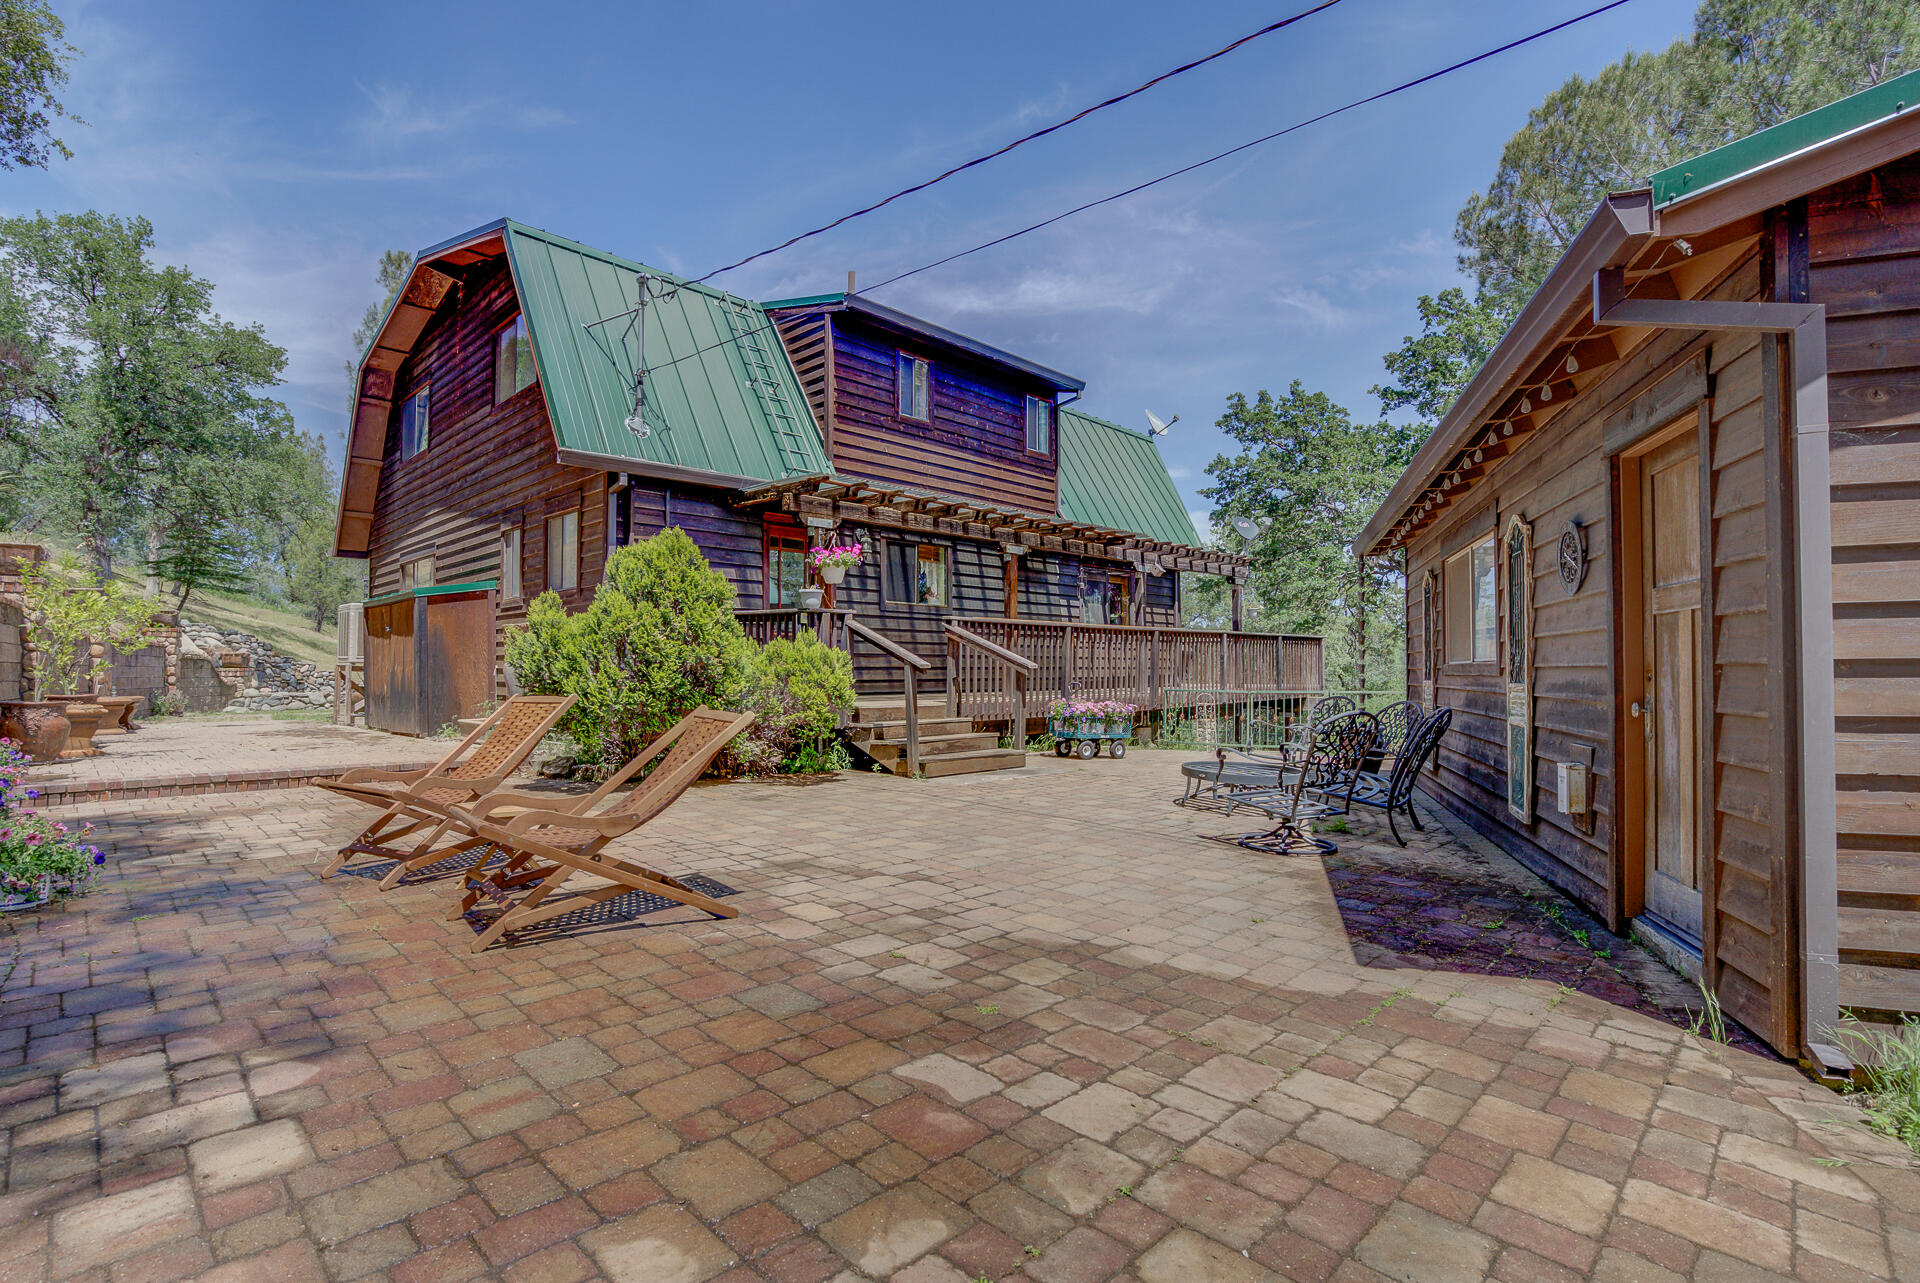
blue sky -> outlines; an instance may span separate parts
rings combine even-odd
[[[290,355],[284,396],[305,429],[341,440],[350,331],[375,292],[371,277],[381,249],[418,249],[501,215],[696,276],[1224,44],[1301,3],[844,4],[426,4],[56,3],[83,55],[70,83],[72,161],[0,178],[0,211],[96,209],[151,218],[159,257],[212,278],[223,315],[262,326]],[[1659,48],[1688,33],[1693,5],[1680,0],[1640,0],[1513,53],[873,296],[1088,380],[1083,408],[1140,428],[1144,406],[1182,419],[1161,445],[1190,508],[1223,438],[1213,426],[1229,393],[1305,382],[1372,416],[1381,357],[1416,325],[1415,297],[1455,283],[1452,215],[1492,175],[1502,143],[1568,74],[1594,72],[1628,48]],[[1583,11],[1593,0],[1348,1],[993,164],[719,281],[763,299],[842,288],[849,267],[867,284]]]

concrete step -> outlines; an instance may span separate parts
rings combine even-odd
[[[855,742],[864,746],[870,743],[904,743],[906,736],[906,724],[903,720],[886,722],[856,723],[847,728],[848,734]],[[923,742],[930,738],[971,733],[973,729],[972,719],[936,717],[919,720],[918,731]]]
[[[922,737],[920,743],[921,757],[923,764],[931,758],[999,747],[999,735],[990,732],[970,733]],[[891,766],[904,759],[906,748],[905,742],[877,742],[862,745],[871,757]]]
[[[1001,749],[996,747],[957,753],[935,757],[922,757],[922,772],[925,777],[932,778],[1018,768],[1025,764],[1025,751],[1018,749]]]

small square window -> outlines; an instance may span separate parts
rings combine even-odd
[[[430,409],[430,387],[424,385],[402,403],[400,429],[400,459],[405,460],[425,451],[429,445]]]
[[[503,600],[520,599],[523,595],[522,572],[522,533],[519,526],[503,529],[501,536],[500,590]]]
[[[546,589],[554,591],[570,591],[578,586],[578,511],[569,511],[548,517],[546,521]]]
[[[884,584],[885,598],[889,603],[944,606],[948,604],[948,566],[946,549],[938,546],[903,543],[887,543]]]
[[[524,318],[521,314],[495,336],[494,401],[496,405],[505,402],[518,392],[537,381],[532,345]]]
[[[929,420],[930,365],[924,360],[899,352],[896,367],[898,412],[902,418],[925,422]]]
[[[432,586],[435,580],[434,558],[430,555],[401,564],[400,573],[400,590],[405,591]]]
[[[1025,400],[1026,412],[1026,450],[1033,453],[1047,454],[1051,452],[1051,434],[1054,406],[1050,401],[1029,395]]]
[[[1497,563],[1496,540],[1490,535],[1487,539],[1455,554],[1444,563],[1445,605],[1443,611],[1447,662],[1493,662],[1497,657],[1498,632]]]

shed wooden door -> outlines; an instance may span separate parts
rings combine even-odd
[[[1701,528],[1698,445],[1691,432],[1648,455],[1641,469],[1642,660],[1644,665],[1640,722],[1645,736],[1645,904],[1650,913],[1692,941],[1699,941],[1702,921],[1701,862],[1698,834],[1701,727],[1699,676],[1701,645]]]

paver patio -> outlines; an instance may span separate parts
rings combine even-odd
[[[94,742],[103,751],[96,756],[66,759],[35,768],[33,782],[53,805],[116,796],[199,794],[247,788],[272,788],[340,772],[348,765],[405,768],[427,766],[445,755],[456,741],[411,738],[313,720],[277,720],[261,713],[179,718],[146,718],[131,733],[98,736]]]
[[[114,876],[82,903],[0,927],[0,1280],[324,1279],[957,1280],[1528,1279],[1920,1278],[1920,1181],[1905,1151],[1858,1128],[1848,1107],[1786,1065],[1695,1039],[1667,1021],[1536,980],[1361,964],[1320,861],[1278,859],[1202,840],[1247,823],[1174,809],[1178,754],[1139,752],[1119,763],[1040,760],[1019,772],[919,783],[878,777],[698,788],[626,846],[668,871],[706,874],[739,889],[737,921],[710,922],[683,910],[470,955],[471,926],[441,920],[449,888],[427,883],[381,895],[367,878],[314,879],[311,868],[363,818],[353,805],[309,789],[102,805]],[[1415,851],[1435,859],[1478,841],[1433,824]],[[1361,815],[1342,851],[1384,841],[1384,827]]]

